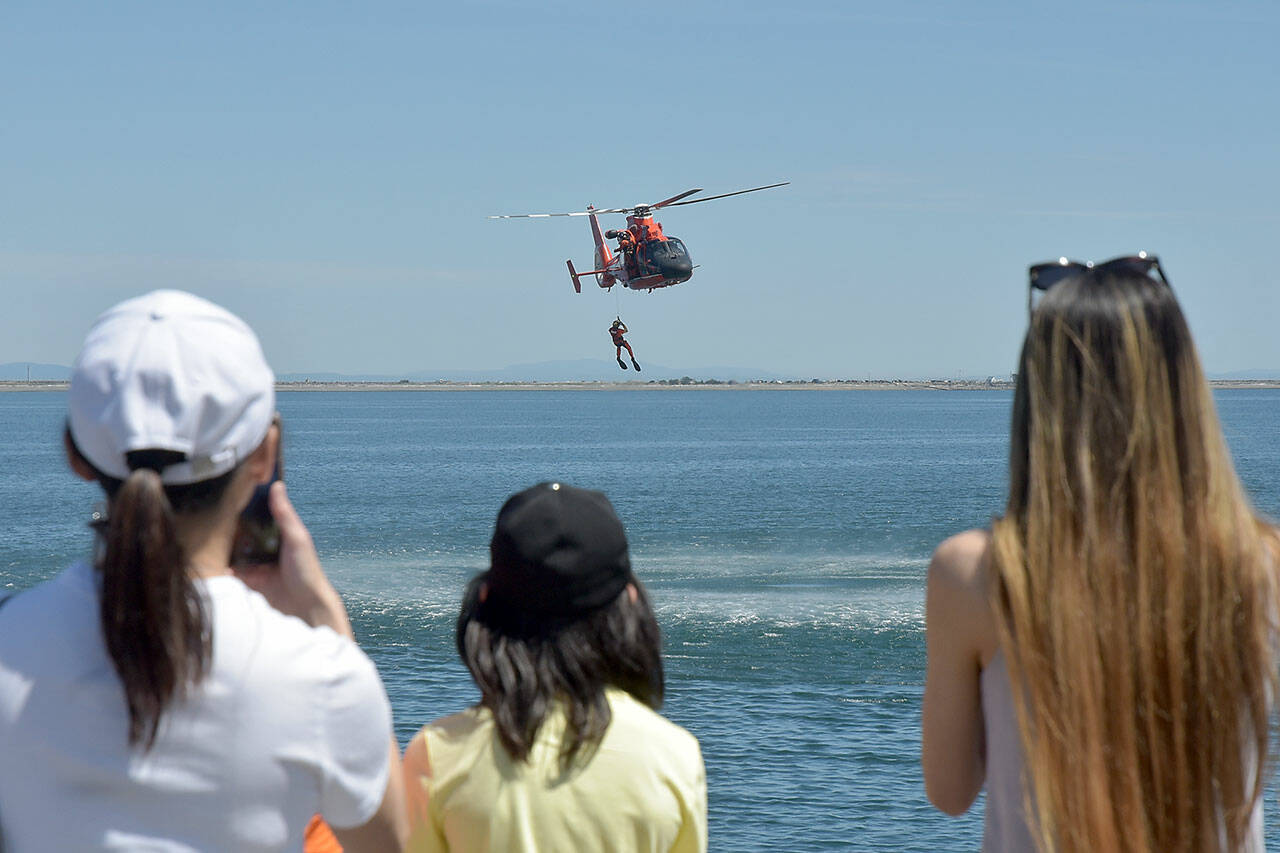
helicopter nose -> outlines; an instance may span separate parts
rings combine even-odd
[[[688,280],[692,274],[692,262],[686,255],[674,257],[664,258],[659,265],[660,271],[666,281],[681,282]]]

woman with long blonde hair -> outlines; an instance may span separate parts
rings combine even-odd
[[[1031,293],[1044,295],[1032,311],[1019,365],[1013,406],[1008,504],[989,531],[967,531],[940,544],[929,568],[926,608],[928,663],[924,701],[922,757],[927,794],[938,809],[960,815],[986,787],[984,849],[1067,851],[1262,850],[1262,797],[1270,708],[1275,693],[1276,531],[1256,515],[1234,471],[1186,322],[1156,258],[1142,254],[1095,265],[1063,261],[1031,267]]]

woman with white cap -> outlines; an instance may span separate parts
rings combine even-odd
[[[425,726],[405,750],[405,773],[412,830],[409,851],[636,851],[697,853],[707,848],[705,771],[698,742],[690,733],[657,714],[664,692],[659,629],[642,586],[632,572],[624,529],[604,493],[545,482],[512,496],[500,510],[491,542],[491,567],[468,584],[457,625],[457,648],[482,694],[479,705]]]
[[[307,820],[321,811],[349,851],[399,849],[406,831],[400,776],[387,697],[372,662],[355,646],[344,606],[323,572],[310,538],[279,483],[270,487],[270,507],[280,529],[279,563],[237,576],[230,565],[238,518],[257,485],[271,480],[279,440],[272,373],[250,328],[226,310],[184,292],[158,291],[119,304],[97,319],[73,368],[65,443],[70,466],[80,477],[100,483],[108,497],[107,517],[93,558],[14,598],[0,612],[0,841],[7,851],[117,849],[258,851],[300,849]]]

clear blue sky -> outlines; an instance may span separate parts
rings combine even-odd
[[[654,4],[543,2],[73,3],[12,1],[0,20],[0,361],[71,362],[91,318],[118,299],[160,286],[190,289],[230,307],[257,328],[276,371],[396,372],[494,368],[521,362],[612,356],[604,329],[619,308],[641,359],[678,368],[731,364],[813,376],[953,376],[1010,371],[1024,325],[1026,264],[1062,255],[1093,260],[1144,249],[1161,255],[1211,372],[1280,367],[1275,241],[1280,221],[1280,5],[1269,0],[1169,2],[699,2]],[[487,221],[486,215],[629,205],[703,186],[708,194],[789,179],[784,189],[665,211],[659,218],[701,265],[689,283],[657,293],[572,292],[563,260],[588,265],[592,251],[585,219]]]

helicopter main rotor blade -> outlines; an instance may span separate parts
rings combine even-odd
[[[706,197],[692,200],[674,202],[666,206],[678,206],[692,204],[758,191],[787,185],[791,182],[782,182],[769,185]]]
[[[645,206],[651,209],[658,209],[667,206],[688,196],[702,191],[701,187],[696,189],[691,189],[667,199],[650,205]]]
[[[563,216],[586,216],[592,213],[599,213],[604,211],[593,210],[580,212],[558,213],[521,214],[511,215],[498,215],[488,216],[489,219],[516,218],[545,218]]]
[[[597,214],[632,213],[634,208],[592,208],[587,210],[574,212],[501,215],[488,216],[489,219],[516,218],[538,218],[561,217],[587,216]]]
[[[699,188],[691,189],[672,197],[656,203],[616,208],[590,208],[584,211],[555,213],[517,214],[488,216],[489,219],[568,217],[607,214],[645,214],[649,211],[669,206],[678,206],[702,202],[778,187],[787,185],[791,182],[782,182],[769,185],[685,201],[680,200],[703,190]]]

